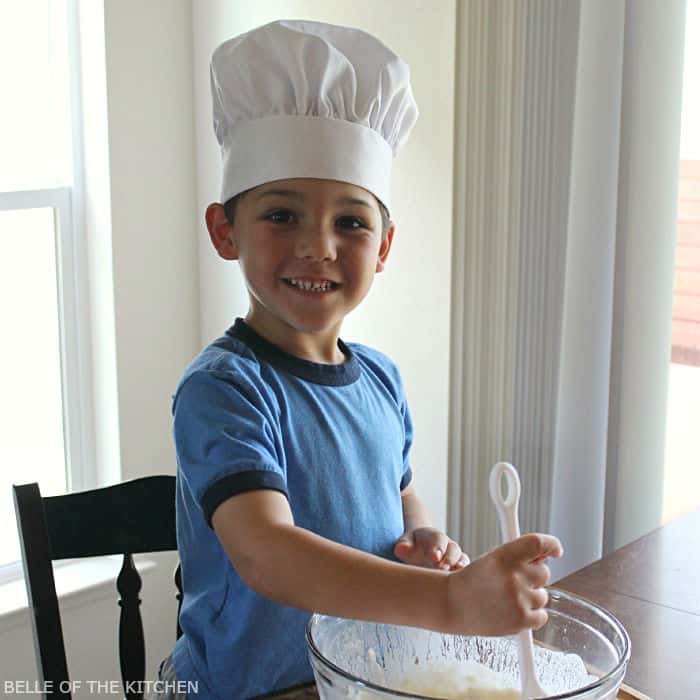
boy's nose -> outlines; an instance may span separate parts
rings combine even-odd
[[[323,260],[331,260],[335,259],[336,251],[335,241],[333,235],[329,232],[320,228],[312,228],[299,233],[296,243],[295,253],[297,257],[304,259]]]

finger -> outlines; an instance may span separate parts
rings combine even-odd
[[[543,609],[539,609],[533,611],[528,617],[528,627],[537,630],[541,628],[546,624],[548,620],[548,616],[547,612]]]
[[[528,596],[532,610],[537,610],[545,608],[549,600],[549,595],[546,589],[542,588],[531,589]]]
[[[402,535],[396,543],[394,547],[394,555],[399,559],[407,563],[415,563],[415,547],[412,536],[410,533]]]
[[[431,564],[437,567],[440,563],[444,556],[445,546],[439,544],[435,544],[426,546],[426,561]]]
[[[525,571],[528,583],[535,588],[543,587],[549,584],[551,573],[549,567],[543,563],[537,564],[529,564]]]
[[[432,540],[432,541],[429,547],[430,557],[435,564],[442,561],[449,546],[449,540],[445,534],[440,532],[434,534]]]
[[[455,566],[461,555],[462,554],[461,549],[454,541],[448,539],[448,541],[445,553],[442,559],[438,562],[438,567],[444,570],[448,570]]]
[[[549,599],[546,589],[539,589],[532,589],[522,590],[519,595],[519,606],[522,617],[521,622],[522,627],[527,628],[538,629],[548,622],[548,614],[546,610],[546,605]]]
[[[397,541],[395,546],[404,548],[411,547],[414,545],[413,539],[410,533],[401,536]]]
[[[462,553],[454,566],[452,570],[458,570],[463,568],[470,564],[470,559],[466,554]]]
[[[533,559],[533,563],[538,563],[543,561],[550,557],[554,557],[558,558],[564,555],[563,548],[559,542],[559,548],[557,552],[551,553],[545,552],[537,556]]]
[[[560,557],[563,553],[563,549],[559,540],[555,537],[550,535],[538,533],[531,533],[522,536],[502,546],[505,555],[514,562],[539,562],[549,557]]]
[[[447,549],[449,540],[445,534],[435,529],[430,528],[420,529],[415,531],[415,539],[417,547],[423,551],[426,563],[437,565],[443,558]]]

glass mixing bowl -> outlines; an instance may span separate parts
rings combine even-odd
[[[314,614],[307,625],[306,637],[310,660],[321,700],[389,698],[419,698],[426,697],[396,690],[407,672],[413,674],[423,666],[442,661],[473,660],[518,682],[517,653],[514,641],[508,637],[472,637],[443,634],[427,630],[344,619]],[[623,679],[630,654],[630,640],[621,623],[609,612],[581,598],[557,589],[549,588],[548,623],[533,634],[536,643],[536,660],[540,681],[548,671],[548,650],[574,653],[581,658],[590,677],[582,687],[548,696],[552,699],[606,700],[615,698]]]

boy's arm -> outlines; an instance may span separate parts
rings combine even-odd
[[[467,634],[510,634],[526,627],[541,627],[546,621],[546,614],[541,608],[547,603],[544,589],[549,573],[542,559],[558,555],[560,545],[556,539],[545,535],[527,535],[490,553],[462,571],[452,573],[395,563],[331,541],[295,525],[285,495],[271,490],[258,490],[237,495],[223,502],[215,511],[212,520],[215,531],[239,575],[256,592],[280,603],[302,609],[343,617],[404,625],[419,626],[440,631]]]
[[[432,527],[431,519],[427,509],[418,496],[412,482],[401,491],[401,496],[404,520],[404,528],[405,532],[425,527]]]
[[[213,514],[212,521],[215,531],[240,576],[256,592],[275,601],[297,608],[344,617],[420,626],[436,629],[444,627],[447,621],[446,598],[446,573],[438,571],[407,567],[331,541],[307,530],[295,526],[286,497],[278,491],[259,490],[237,495],[223,502]],[[418,612],[416,602],[420,600],[433,602]]]

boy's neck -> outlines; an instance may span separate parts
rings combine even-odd
[[[275,345],[288,353],[305,360],[323,364],[343,364],[347,359],[338,346],[340,324],[335,327],[316,333],[301,331],[281,321],[264,317],[249,310],[245,318],[246,324],[267,341]]]

